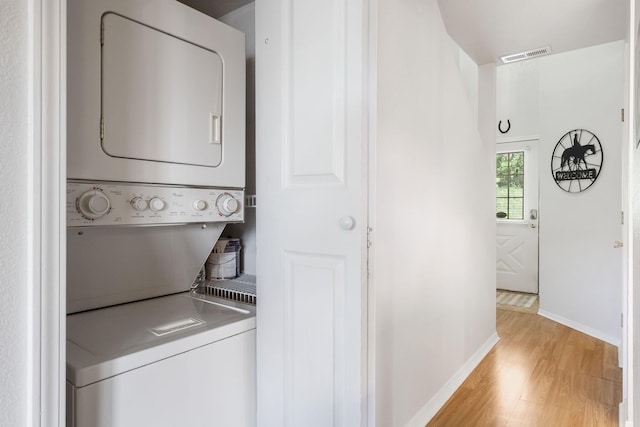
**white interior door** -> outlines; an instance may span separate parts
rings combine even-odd
[[[538,293],[538,220],[539,216],[538,205],[538,140],[498,143],[496,158],[496,209],[497,233],[496,237],[497,249],[496,255],[497,281],[497,289],[531,293]]]
[[[363,321],[363,258],[366,253],[363,169],[363,120],[366,110],[363,95],[364,75],[363,6],[360,1],[264,0],[256,3],[256,77],[257,247],[257,316],[258,426],[361,426],[363,404]]]

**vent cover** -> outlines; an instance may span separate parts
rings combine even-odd
[[[204,293],[206,294],[250,304],[256,304],[256,280],[254,275],[242,275],[237,278],[219,281],[213,280],[208,281],[204,288]]]
[[[551,49],[550,45],[545,47],[539,48],[534,49],[524,52],[503,56],[500,58],[504,64],[519,61],[541,56],[547,55],[551,53]]]

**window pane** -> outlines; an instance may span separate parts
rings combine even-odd
[[[503,212],[508,214],[508,199],[506,198],[497,198],[496,201],[496,213]]]
[[[497,176],[496,179],[496,197],[508,197],[508,190],[509,190],[508,186],[509,180],[508,176]]]
[[[516,175],[510,177],[509,182],[509,197],[523,197],[523,184],[524,179],[523,175]]]
[[[496,154],[496,210],[497,218],[501,219],[520,220],[524,219],[524,152],[522,151]],[[501,211],[506,215],[500,215]]]
[[[509,198],[509,207],[508,218],[514,220],[523,220],[523,206],[524,198]]]
[[[501,154],[497,154],[496,159],[496,175],[508,175],[508,155],[507,153],[503,153]]]
[[[509,166],[509,174],[523,174],[524,166],[524,152],[516,152],[510,153]]]

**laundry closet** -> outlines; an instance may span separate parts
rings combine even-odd
[[[482,144],[450,51],[451,46],[434,1],[400,7],[396,2],[265,0],[237,3],[238,7],[215,17],[221,24],[189,7],[204,10],[208,3],[230,4],[200,0],[101,0],[128,10],[144,3],[143,15],[154,17],[167,30],[125,13],[95,13],[85,35],[69,30],[69,42],[82,49],[92,42],[97,48],[88,76],[101,76],[101,59],[108,60],[113,52],[101,46],[100,21],[106,18],[105,41],[123,31],[108,32],[112,23],[174,44],[189,43],[189,52],[230,79],[241,77],[247,93],[233,97],[225,87],[221,96],[244,114],[242,161],[228,151],[229,115],[208,104],[205,116],[190,113],[189,98],[177,110],[185,120],[205,120],[201,132],[210,151],[221,148],[222,162],[202,166],[203,156],[180,149],[149,159],[150,171],[134,167],[141,153],[173,132],[192,132],[192,128],[173,129],[162,108],[155,106],[149,123],[161,118],[162,132],[151,126],[133,140],[147,139],[132,152],[115,141],[117,161],[126,156],[129,168],[85,168],[102,176],[74,177],[81,184],[68,210],[109,217],[116,208],[141,209],[155,222],[169,206],[183,207],[171,217],[176,223],[131,227],[94,227],[100,217],[68,234],[75,255],[89,257],[96,269],[80,268],[75,289],[83,295],[82,278],[114,270],[106,265],[114,258],[153,275],[133,278],[136,301],[181,301],[178,312],[194,314],[158,322],[146,315],[138,323],[143,331],[155,330],[167,344],[161,350],[195,358],[184,363],[162,352],[151,352],[158,363],[178,362],[149,373],[144,391],[118,384],[141,353],[106,365],[118,375],[96,368],[91,373],[111,377],[116,383],[91,395],[108,403],[93,410],[87,425],[113,413],[115,405],[129,402],[107,400],[110,395],[126,400],[151,394],[150,406],[132,404],[136,417],[154,409],[160,425],[210,425],[228,415],[218,425],[309,426],[405,425],[412,416],[424,418],[438,391],[495,332],[492,246],[495,236],[485,231],[493,225],[492,174],[487,160],[494,157]],[[214,293],[194,298],[190,290],[218,237],[240,240],[241,273],[256,276],[256,306],[225,299]],[[170,76],[186,62],[166,47],[141,52],[120,39],[129,66],[119,69],[120,77],[139,72],[137,61],[156,58],[150,75]],[[210,32],[221,25],[255,43],[255,58],[249,42],[237,68],[229,72],[230,56],[208,43],[224,39]],[[68,116],[91,114],[85,128],[109,139],[110,123],[100,124],[101,102],[76,102]],[[156,263],[157,272],[126,254],[137,246],[141,254],[175,255],[186,264]],[[79,244],[96,234],[120,241],[121,251],[102,249],[93,257]],[[189,286],[149,295],[149,285],[180,271]],[[109,112],[125,120],[127,105],[143,105],[146,101],[127,88]],[[216,74],[199,67],[179,80],[196,91],[202,75]],[[75,378],[69,385],[73,414],[84,401]],[[69,66],[70,99],[87,89]],[[178,422],[161,414],[173,405],[194,418]],[[69,0],[69,13],[96,6],[80,0]],[[107,176],[121,169],[131,175],[132,184]],[[80,371],[88,353],[79,351],[72,368]],[[116,304],[130,288],[126,286],[110,296]],[[165,305],[148,308],[155,313],[176,313]],[[172,180],[157,180],[153,171],[168,172]],[[90,178],[107,181],[113,187],[84,182]],[[96,99],[107,94],[98,78]],[[158,82],[138,76],[141,83],[149,88]],[[177,388],[155,383],[175,379]],[[116,324],[121,331],[133,328],[125,321]],[[178,390],[177,402],[163,390]],[[158,4],[171,6],[171,13],[162,12]],[[210,168],[213,175],[190,172]],[[72,317],[104,309],[81,310]],[[181,164],[168,166],[175,154]],[[74,326],[81,330],[87,323],[81,320]],[[193,394],[179,393],[197,385]],[[220,311],[226,320],[215,324]],[[416,39],[425,49],[415,49]]]
[[[270,35],[261,38],[263,68],[253,58],[254,4],[246,4],[216,20],[172,0],[145,7],[144,3],[113,0],[89,3],[71,0],[68,9],[68,218],[67,419],[69,425],[207,425],[282,425],[284,416],[292,423],[334,424],[334,404],[343,408],[336,417],[353,426],[361,416],[362,376],[361,271],[365,222],[362,206],[360,146],[346,141],[361,141],[362,108],[347,110],[346,83],[355,83],[355,100],[361,101],[362,46],[347,46],[345,27],[326,28],[352,10],[341,4],[337,17],[321,3],[295,11],[295,25],[283,27],[273,16],[281,5],[264,1],[255,8]],[[208,273],[209,253],[219,237],[239,240],[241,278],[258,276],[257,306],[227,299],[227,290],[195,293],[203,268]],[[282,119],[281,93],[290,83],[287,125],[295,135],[287,144],[255,149],[255,109],[265,134],[272,138]],[[296,39],[291,73],[276,71],[283,63],[272,55],[288,49],[278,45],[282,30],[294,30],[298,36],[332,32],[337,39]],[[244,32],[250,40],[241,58],[226,43]],[[261,73],[263,86],[255,106],[254,74]],[[333,57],[343,65],[357,65],[349,74],[334,70]],[[257,218],[261,196],[269,208]],[[258,250],[256,231],[267,230]],[[296,241],[297,247],[282,251],[283,242]],[[204,142],[194,149],[188,139]],[[269,192],[275,187],[281,190],[279,197]],[[257,323],[263,324],[256,342]]]

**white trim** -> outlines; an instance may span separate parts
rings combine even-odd
[[[497,333],[494,333],[441,388],[434,396],[431,400],[420,409],[407,425],[407,427],[423,427],[430,421],[451,397],[464,381],[480,363],[500,339]]]
[[[367,6],[367,69],[367,123],[367,142],[368,146],[367,153],[366,181],[367,197],[367,226],[372,228],[371,236],[366,231],[365,240],[371,239],[374,243],[376,230],[376,184],[377,128],[377,39],[378,21],[377,17],[378,5],[378,0],[369,0]],[[366,310],[367,314],[366,325],[367,329],[366,340],[367,345],[366,352],[367,379],[366,402],[366,423],[361,424],[368,427],[376,427],[376,356],[377,334],[376,324],[377,314],[377,301],[374,264],[375,256],[375,244],[370,247],[366,248],[367,260],[367,288],[366,292],[367,298]]]
[[[538,314],[553,321],[600,340],[606,342],[619,348],[621,343],[620,339],[608,335],[591,327],[585,325],[544,310],[539,310]]]
[[[40,162],[41,136],[41,58],[42,54],[41,37],[42,24],[41,15],[41,0],[29,0],[28,5],[28,127],[29,135],[27,185],[28,192],[27,203],[28,226],[27,235],[27,280],[26,295],[28,319],[27,330],[27,354],[29,358],[27,365],[27,395],[31,397],[27,402],[27,425],[34,426],[39,425],[39,416],[41,404],[40,375],[41,336],[40,323],[40,267],[41,263],[40,252],[40,223],[38,214],[41,210],[39,194],[40,188],[41,166]]]
[[[626,420],[626,416],[628,409],[628,400],[624,399],[619,405],[618,408],[619,416],[619,420],[618,425],[622,427],[630,427],[631,423],[630,422]]]
[[[533,135],[529,136],[523,136],[509,137],[497,138],[496,140],[496,144],[515,142],[522,142],[526,141],[539,140],[541,136],[537,135]]]
[[[28,377],[31,400],[28,404],[28,423],[34,426],[65,426],[65,288],[66,256],[65,242],[66,156],[65,146],[66,136],[66,106],[65,102],[66,82],[66,0],[29,0],[29,131],[31,160],[28,187],[29,208],[28,255],[29,269],[27,302],[29,306],[29,370]]]
[[[637,226],[634,222],[633,199],[635,190],[634,185],[634,169],[640,167],[640,165],[634,163],[634,152],[636,139],[639,133],[635,126],[637,113],[635,100],[638,95],[638,90],[636,76],[640,71],[636,69],[637,31],[636,21],[639,12],[636,8],[637,0],[629,0],[628,33],[628,90],[627,119],[628,147],[629,153],[627,171],[627,197],[625,210],[627,233],[625,237],[628,243],[627,248],[626,312],[623,332],[626,336],[626,359],[623,368],[623,402],[624,406],[620,406],[620,419],[625,421],[624,426],[629,427],[633,426],[635,417],[634,408],[634,403],[636,391],[635,376],[635,337],[636,309],[634,305],[635,296],[634,286],[636,273],[634,271],[635,241],[633,233]]]

